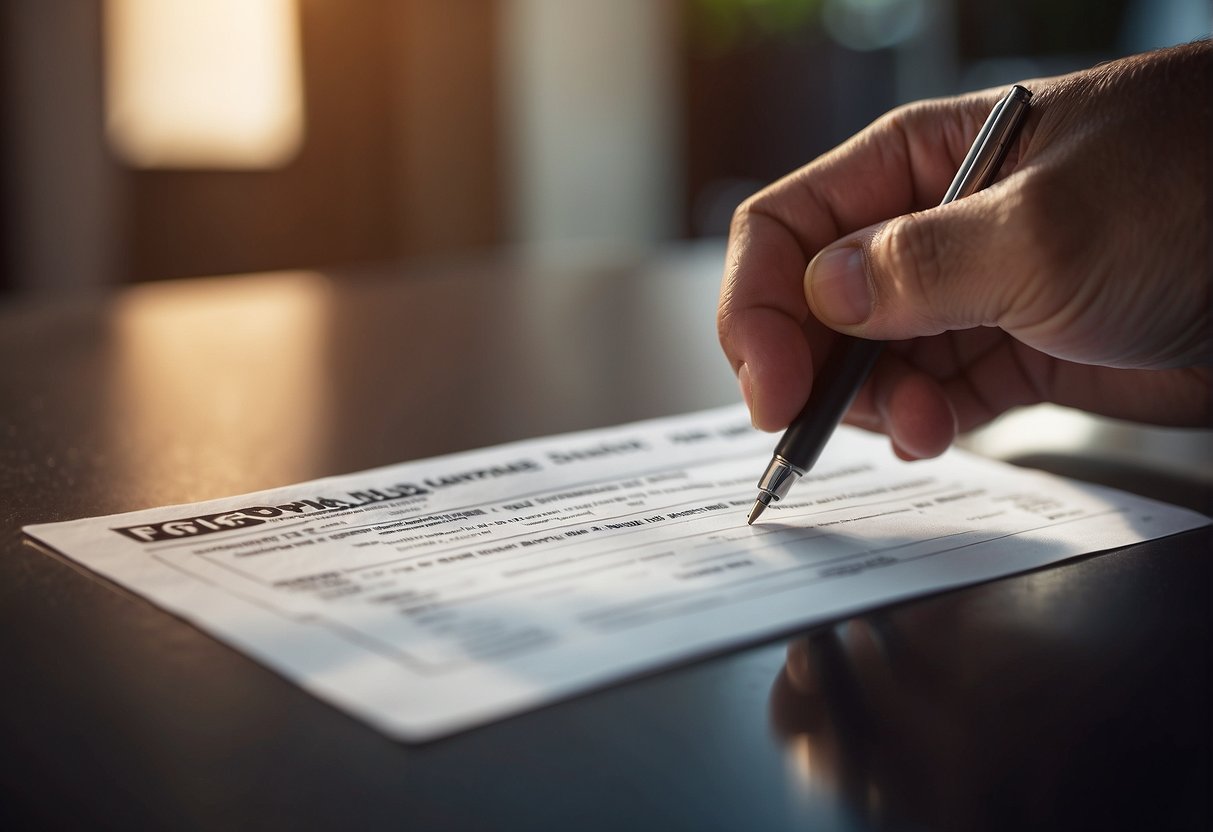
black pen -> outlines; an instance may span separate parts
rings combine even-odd
[[[746,522],[752,524],[770,504],[783,498],[796,480],[810,470],[877,360],[884,343],[840,335],[827,361],[814,381],[810,396],[803,409],[786,431],[775,449],[773,458],[758,483],[759,494]],[[994,107],[975,139],[941,203],[946,204],[982,189],[993,181],[1024,119],[1032,93],[1016,84]]]

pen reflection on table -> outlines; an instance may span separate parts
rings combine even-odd
[[[814,631],[789,643],[786,662],[772,687],[769,703],[771,724],[784,742],[790,771],[811,799],[835,801],[866,829],[986,830],[1204,828],[1191,822],[1208,815],[1208,737],[1187,737],[1193,710],[1157,696],[1158,689],[1181,690],[1173,697],[1191,706],[1210,688],[1185,661],[1200,633],[1177,634],[1178,644],[1129,643],[1109,633],[1107,615],[1122,600],[1080,602],[1072,616],[1058,611],[1061,600],[1029,598],[1007,617],[978,602],[970,607],[940,602],[882,611]],[[1049,617],[1034,623],[1036,611]]]

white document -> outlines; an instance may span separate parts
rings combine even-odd
[[[400,739],[426,740],[480,724],[638,673],[905,598],[1015,573],[1075,556],[1196,528],[1209,522],[1199,514],[1107,489],[1071,482],[952,451],[938,460],[908,464],[895,460],[883,438],[840,428],[813,472],[751,527],[744,522],[775,439],[751,429],[743,408],[730,408],[500,446],[213,501],[25,528],[36,539],[237,647],[314,693]]]

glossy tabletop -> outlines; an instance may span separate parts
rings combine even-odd
[[[0,828],[309,829],[315,828],[776,830],[793,829],[1204,829],[1210,821],[1210,530],[1205,529],[907,603],[645,676],[447,739],[415,747],[389,740],[190,625],[24,541],[20,526],[216,497],[511,440],[688,411],[735,401],[736,384],[716,344],[713,318],[721,252],[712,246],[642,259],[486,260],[152,283],[90,297],[6,301],[0,316]]]

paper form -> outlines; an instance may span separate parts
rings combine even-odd
[[[939,459],[909,464],[893,458],[885,438],[839,429],[814,470],[752,528],[744,521],[776,437],[751,430],[744,408],[729,408],[499,446],[213,501],[25,528],[27,534],[253,656],[315,694],[398,738],[422,741],[481,724],[634,674],[909,597],[1006,575],[1084,554],[1196,528],[1210,521],[1184,509],[951,451]]]

